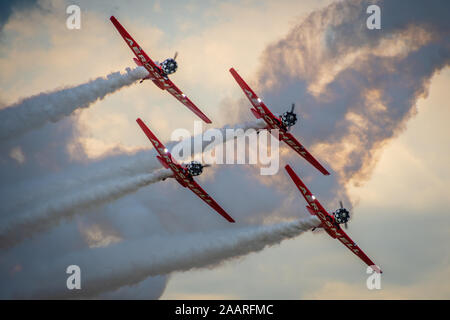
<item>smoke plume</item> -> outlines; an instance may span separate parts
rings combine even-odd
[[[34,286],[32,281],[28,282],[33,288],[32,293],[20,291],[14,291],[14,297],[38,298],[86,298],[91,297],[126,286],[133,285],[151,276],[164,275],[177,271],[184,271],[202,267],[215,265],[224,261],[251,253],[260,251],[267,247],[278,244],[284,240],[295,237],[319,224],[319,220],[315,217],[311,216],[302,220],[268,226],[250,227],[211,233],[205,233],[183,234],[167,238],[155,236],[137,241],[126,241],[102,248],[73,253],[62,258],[52,265],[52,269],[48,270],[41,265],[32,266],[38,271],[34,274],[44,278],[45,287]],[[81,290],[67,290],[64,279],[67,275],[60,272],[69,265],[75,263],[81,268],[83,282]],[[126,252],[125,256],[117,255],[117,251]]]
[[[166,169],[153,173],[140,175],[125,179],[116,180],[107,183],[90,186],[86,186],[77,192],[69,193],[60,198],[53,198],[40,202],[39,206],[21,214],[16,214],[2,221],[2,227],[0,230],[0,248],[3,249],[10,247],[26,239],[30,238],[38,232],[43,232],[53,225],[57,224],[62,218],[69,218],[77,212],[82,212],[83,209],[109,202],[134,192],[143,187],[170,177],[173,173],[170,170]]]
[[[132,70],[127,68],[126,73],[115,72],[110,74],[105,77],[100,77],[83,84],[74,87],[70,87],[40,94],[26,98],[12,105],[0,110],[0,117],[2,121],[0,128],[0,141],[17,137],[27,132],[38,128],[44,125],[48,122],[55,122],[81,108],[88,108],[91,104],[120,89],[131,85],[140,79],[146,76],[148,72],[142,67],[138,67]]]
[[[322,159],[326,160],[339,175],[342,184],[351,180],[357,184],[367,179],[376,162],[379,149],[404,129],[406,121],[416,113],[416,103],[419,98],[426,96],[431,76],[450,64],[450,25],[442,10],[450,5],[442,1],[364,1],[357,0],[336,2],[323,9],[312,13],[300,24],[296,26],[281,40],[271,45],[264,51],[256,82],[258,90],[273,109],[295,102],[302,121],[293,131]],[[380,30],[369,30],[366,26],[367,15],[365,9],[372,4],[377,4],[381,7],[382,23]]]
[[[266,48],[261,57],[261,66],[255,77],[241,74],[275,114],[280,114],[294,101],[301,118],[298,125],[292,128],[292,132],[324,165],[333,169],[332,176],[321,178],[292,151],[283,154],[283,161],[295,166],[305,165],[305,170],[296,170],[328,209],[341,198],[347,206],[351,203],[345,187],[350,183],[360,183],[369,177],[382,147],[404,130],[407,121],[416,114],[417,99],[427,96],[429,84],[434,74],[450,64],[450,50],[449,1],[400,0],[388,1],[349,0],[336,2],[312,13],[290,30],[286,36]],[[103,248],[88,249],[63,255],[54,251],[52,259],[21,257],[20,263],[29,268],[17,278],[2,276],[2,297],[91,297],[138,283],[151,276],[215,265],[229,258],[245,255],[299,234],[317,222],[313,216],[308,220],[264,227],[220,230],[231,227],[218,220],[198,219],[199,206],[191,206],[180,191],[176,202],[166,194],[170,192],[161,188],[150,195],[135,195],[130,199],[119,199],[105,210],[107,218],[120,232],[124,240]],[[28,228],[34,233],[64,217],[70,217],[76,209],[81,211],[93,204],[109,202],[120,196],[123,189],[136,190],[136,185],[148,183],[149,175],[142,175],[158,163],[147,161],[154,155],[147,151],[105,160],[104,170],[94,171],[93,177],[80,178],[65,188],[60,197],[29,211],[24,220],[10,220],[11,224],[3,224],[1,243],[14,244],[28,236]],[[241,174],[232,175],[225,167],[216,188],[223,188],[217,195],[229,198],[227,204],[240,214],[239,222],[259,224],[266,218],[285,219],[298,214],[299,200],[291,201],[292,195],[299,196],[292,184],[283,174],[262,179],[241,167],[232,169]],[[26,123],[30,112],[30,128],[57,117],[43,112],[44,121],[33,121],[35,113],[22,108],[6,108],[2,118],[8,119],[0,130],[0,140],[22,133],[21,122]],[[73,263],[81,267],[84,281],[79,295],[66,289],[64,269]],[[243,98],[234,111],[227,99],[226,118],[231,123],[250,117],[248,101]],[[367,8],[371,3],[381,6],[382,17],[380,30],[366,29]],[[73,99],[79,108],[100,98],[94,93],[88,101],[80,104],[78,96]],[[64,192],[81,185],[87,187],[72,194]],[[53,236],[52,240],[68,241],[66,247],[72,245],[66,238]],[[10,253],[3,261],[12,261],[16,257]],[[16,226],[17,235],[10,233],[11,226]],[[40,245],[49,240],[35,239]],[[147,226],[141,230],[138,221]],[[124,211],[133,205],[133,212]],[[6,263],[2,270],[11,270]],[[22,110],[15,115],[13,109]],[[203,234],[197,230],[210,230]],[[36,105],[48,105],[45,101]],[[74,175],[81,173],[74,169]]]
[[[162,170],[153,174],[146,173],[161,167],[161,165],[151,151],[141,151],[134,154],[119,156],[115,158],[106,158],[85,168],[76,167],[62,174],[41,179],[37,184],[30,184],[30,181],[17,188],[6,190],[10,197],[5,197],[1,206],[5,212],[14,212],[14,214],[7,216],[2,219],[3,226],[0,230],[0,248],[8,248],[45,230],[58,223],[61,219],[70,217],[77,213],[81,213],[84,209],[113,201],[123,196],[128,195],[149,184],[157,182],[171,175],[171,171]],[[171,149],[176,146],[194,145],[194,140],[201,138],[201,134],[178,142],[172,141],[166,145]],[[202,150],[224,143],[227,137],[224,132],[231,127],[227,126],[218,130],[223,133],[223,140],[210,142],[202,141]],[[261,128],[260,121],[252,121],[242,124],[238,124],[233,128]]]

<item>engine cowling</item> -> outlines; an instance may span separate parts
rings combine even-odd
[[[172,58],[169,58],[165,60],[160,64],[161,69],[168,75],[176,72],[178,66],[176,60]]]
[[[284,126],[288,128],[296,124],[297,120],[297,115],[293,112],[288,111],[284,113],[283,113],[281,117],[281,120]]]
[[[192,176],[196,176],[200,175],[203,171],[203,167],[204,167],[200,162],[196,161],[192,161],[186,165],[186,168],[188,171]]]
[[[336,222],[339,224],[347,223],[348,222],[350,218],[350,214],[348,210],[344,208],[338,208],[333,214],[334,217]]]

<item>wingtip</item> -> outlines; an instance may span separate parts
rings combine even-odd
[[[201,116],[199,116],[205,123],[210,124],[213,122],[206,116],[207,115],[201,114]]]
[[[374,272],[382,274],[384,272],[376,265],[370,265],[370,266]]]
[[[111,17],[110,15],[110,20],[112,21],[117,20],[113,14]]]
[[[232,66],[229,70],[229,72],[231,72],[235,71],[235,70]]]

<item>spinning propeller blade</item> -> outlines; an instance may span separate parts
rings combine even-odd
[[[340,207],[342,210],[344,208],[343,205],[342,201],[339,201]],[[345,229],[348,229],[348,225],[346,221],[344,224]]]
[[[173,60],[174,59],[175,61],[178,55],[178,52],[175,52]]]

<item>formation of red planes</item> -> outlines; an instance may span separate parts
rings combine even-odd
[[[110,19],[122,37],[135,55],[133,59],[137,65],[145,68],[149,74],[140,81],[151,79],[160,89],[167,91],[206,123],[211,123],[210,119],[167,77],[176,71],[178,66],[176,61],[177,53],[173,58],[169,58],[160,63],[152,61],[148,56],[113,15]],[[295,104],[292,105],[291,110],[278,117],[274,115],[235,70],[231,67],[230,72],[253,106],[250,110],[257,119],[263,119],[266,124],[265,130],[278,130],[278,139],[284,142],[325,176],[330,174],[306,149],[289,131],[292,126],[296,124],[298,118],[294,112]],[[333,238],[338,240],[376,272],[381,273],[381,269],[368,257],[340,227],[343,223],[347,228],[347,223],[350,217],[349,211],[340,204],[340,208],[331,213],[327,212],[290,166],[286,165],[285,169],[308,204],[306,207],[310,214],[316,216],[321,222],[317,228],[322,228]],[[174,178],[184,187],[188,188],[229,222],[234,223],[235,221],[213,198],[207,194],[193,178],[200,175],[207,166],[197,161],[192,161],[187,164],[180,164],[175,161],[168,150],[139,117],[137,122],[158,153],[157,158],[164,168],[172,170]]]

